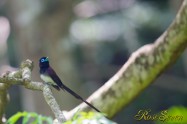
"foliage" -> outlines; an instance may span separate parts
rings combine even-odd
[[[163,121],[157,121],[156,124],[187,124],[187,109],[186,107],[178,106],[173,106],[175,107],[170,107],[172,108],[168,109],[166,116],[165,114],[165,117]]]
[[[118,124],[114,122],[113,122],[105,117],[104,115],[100,113],[91,112],[85,113],[87,112],[80,112],[76,113],[72,119],[64,123],[65,124]]]
[[[48,124],[52,124],[53,121],[51,117],[41,116],[43,115],[38,115],[37,113],[31,112],[19,112],[17,113],[8,119],[7,123],[10,124],[12,124],[21,123],[17,121],[20,120],[20,122],[22,118],[22,124],[29,124],[27,123],[34,124],[44,124],[44,123]]]
[[[92,112],[77,112],[71,120],[65,122],[64,124],[116,124],[118,123],[113,122],[105,117],[103,114]],[[53,122],[52,118],[50,117],[43,116],[33,112],[19,112],[17,113],[8,119],[7,124],[14,124],[22,122],[22,124],[52,124]]]

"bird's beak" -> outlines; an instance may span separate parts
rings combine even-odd
[[[46,61],[48,61],[48,57],[46,57]]]

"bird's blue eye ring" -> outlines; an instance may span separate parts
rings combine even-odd
[[[44,62],[46,60],[42,59],[41,58],[41,62]]]

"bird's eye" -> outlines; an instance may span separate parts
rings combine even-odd
[[[41,58],[41,62],[44,62],[46,60],[42,59]]]

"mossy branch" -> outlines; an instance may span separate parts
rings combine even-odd
[[[13,85],[22,85],[26,88],[28,89],[42,91],[45,99],[48,104],[53,112],[57,120],[62,123],[63,122],[66,120],[62,112],[53,95],[52,94],[51,90],[47,84],[41,82],[37,82],[31,81],[31,72],[33,68],[33,62],[29,60],[27,60],[22,62],[19,70],[12,72],[8,72],[0,76],[0,97],[0,115],[1,119],[5,110],[4,109],[8,101],[7,92],[8,88]],[[3,123],[2,121],[1,123]]]
[[[88,101],[92,103],[95,107],[99,108],[102,112],[107,114],[107,116],[111,118],[116,114],[123,108],[129,104],[138,95],[147,87],[170,65],[176,61],[181,54],[185,49],[187,45],[187,0],[184,0],[178,13],[172,24],[169,27],[154,43],[143,46],[132,54],[129,59],[117,73],[99,89],[88,98]],[[69,112],[69,118],[79,109],[83,110],[83,111],[91,109],[83,103],[78,106]]]

